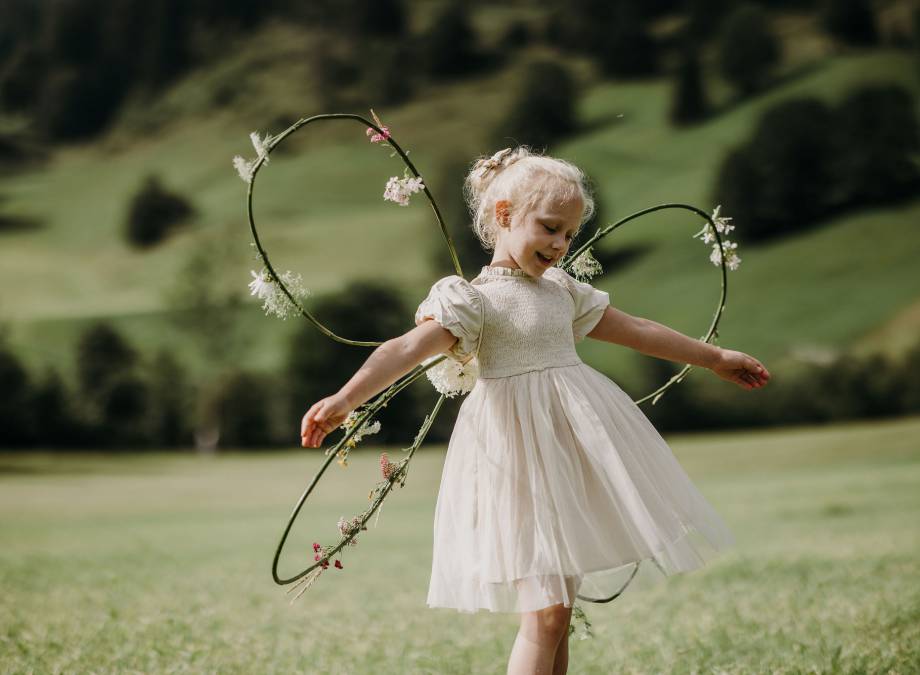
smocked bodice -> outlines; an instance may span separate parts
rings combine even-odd
[[[470,282],[481,293],[483,308],[482,336],[478,354],[480,378],[504,377],[555,366],[575,365],[582,362],[575,349],[572,320],[575,302],[565,287],[545,276],[553,273],[549,270],[541,277],[532,277],[522,270],[505,267],[483,266],[481,273]]]
[[[574,346],[598,323],[609,304],[609,294],[577,280],[559,267],[551,267],[538,277],[531,276],[521,269],[486,265],[472,282],[453,274],[435,283],[416,311],[416,323],[432,318],[458,338],[454,345],[446,352],[449,357],[463,363],[478,357],[479,377],[483,379],[506,377],[554,367],[582,364]]]

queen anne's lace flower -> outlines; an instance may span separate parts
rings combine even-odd
[[[401,179],[395,176],[389,179],[383,196],[385,200],[392,201],[402,206],[407,206],[409,203],[409,198],[411,194],[421,191],[424,187],[421,177],[413,178],[405,177]]]
[[[265,268],[264,268],[258,273],[252,270],[253,281],[248,284],[252,295],[257,297],[263,301],[262,309],[268,315],[276,315],[283,320],[300,311],[298,306],[291,301]],[[311,292],[303,286],[302,276],[286,270],[281,276],[281,280],[294,298],[300,298],[308,296]]]
[[[593,247],[590,247],[577,257],[574,261],[571,267],[572,274],[580,281],[586,281],[603,271],[601,264],[593,257],[592,252]]]
[[[470,391],[478,378],[479,372],[478,359],[474,357],[464,366],[454,359],[446,358],[442,362],[426,371],[426,375],[438,392],[450,398],[458,394],[464,394]],[[441,355],[436,355],[425,360],[422,365],[426,365]]]

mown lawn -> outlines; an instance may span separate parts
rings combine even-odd
[[[0,671],[7,673],[93,672],[98,673],[503,673],[518,621],[512,614],[463,614],[425,606],[431,558],[431,524],[445,448],[438,446],[424,449],[413,461],[406,486],[388,499],[377,522],[345,553],[343,571],[331,567],[295,604],[270,578],[271,557],[289,512],[321,460],[316,451],[225,454],[213,458],[159,453],[124,457],[90,454],[25,453],[0,455]],[[920,417],[879,422],[669,437],[680,462],[737,534],[738,546],[695,573],[672,577],[651,590],[631,590],[609,605],[585,605],[596,637],[571,643],[570,673],[912,673],[920,666]],[[295,530],[281,572],[294,572],[310,555],[311,541],[337,541],[336,520],[362,511],[378,472],[378,448],[368,445],[343,468],[333,463]]]

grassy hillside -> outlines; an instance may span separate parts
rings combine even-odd
[[[66,366],[72,341],[88,320],[110,317],[145,351],[165,344],[196,361],[190,346],[162,317],[170,309],[164,298],[189,256],[202,247],[219,255],[215,285],[245,293],[254,263],[245,213],[245,187],[229,163],[234,154],[250,155],[249,131],[278,133],[297,117],[318,111],[306,88],[290,85],[309,75],[298,58],[306,51],[302,34],[274,25],[268,38],[245,43],[214,68],[194,74],[158,101],[131,106],[118,126],[103,142],[65,149],[43,170],[5,178],[0,187],[5,211],[42,220],[44,227],[2,234],[0,249],[0,315],[11,322],[13,342],[33,365],[51,362]],[[899,328],[920,295],[910,263],[920,254],[920,202],[905,206],[851,215],[817,231],[765,246],[740,248],[741,270],[730,274],[728,304],[721,326],[722,344],[749,351],[771,365],[803,348],[844,349],[857,344],[885,349],[904,346]],[[440,236],[429,209],[419,200],[406,209],[381,200],[386,178],[402,169],[383,149],[369,146],[358,124],[340,123],[303,129],[278,150],[258,178],[255,215],[276,268],[298,270],[315,293],[336,289],[349,277],[379,277],[399,284],[408,304],[414,307],[435,277],[451,272],[446,251],[442,270],[428,269],[424,241]],[[555,152],[584,166],[598,183],[611,220],[660,201],[684,201],[709,209],[711,179],[725,150],[745,138],[763,108],[785,97],[813,93],[835,101],[850,85],[891,80],[919,90],[910,56],[896,51],[825,58],[754,101],[732,107],[702,126],[678,131],[665,122],[671,86],[665,80],[626,84],[593,83],[585,93],[580,112],[587,131],[561,145]],[[650,243],[652,251],[635,266],[609,270],[595,284],[609,291],[616,306],[700,337],[718,298],[718,270],[708,262],[708,248],[691,237],[701,225],[685,215],[672,213],[632,223],[605,240],[604,249]],[[520,69],[520,61],[486,78],[429,88],[422,99],[395,110],[378,110],[423,173],[434,176],[446,160],[494,150],[482,140],[503,111]],[[165,184],[190,196],[202,214],[194,225],[151,252],[134,252],[125,245],[120,230],[129,198],[148,172],[161,173]],[[277,367],[294,324],[264,317],[254,305],[240,317],[252,348],[248,363],[261,370]],[[637,383],[642,356],[589,341],[582,349],[585,357],[625,384]],[[239,94],[232,106],[213,112],[208,99],[217,88],[236,86]],[[264,66],[270,49],[286,58]],[[585,79],[591,73],[583,62],[573,63]],[[431,182],[436,198],[446,188]]]
[[[470,615],[425,606],[431,562],[431,522],[444,456],[444,446],[427,449],[413,459],[406,485],[391,496],[355,546],[345,550],[342,571],[331,567],[295,604],[270,578],[271,559],[290,509],[321,459],[309,452],[203,457],[154,453],[113,458],[102,454],[18,454],[0,457],[0,580],[5,591],[0,598],[0,668],[3,672],[440,673],[503,672],[517,626],[516,616],[485,611]],[[868,673],[913,673],[920,658],[919,540],[916,536],[920,505],[919,417],[879,423],[668,437],[677,458],[736,535],[737,545],[692,574],[674,576],[649,591],[633,586],[609,605],[580,602],[592,623],[594,640],[570,641],[571,672]],[[287,576],[312,561],[311,541],[337,542],[336,520],[363,510],[367,491],[379,475],[378,446],[354,452],[347,469],[332,465],[301,514],[279,568]]]

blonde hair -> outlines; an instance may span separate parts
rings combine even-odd
[[[575,165],[564,160],[535,153],[526,146],[502,149],[490,157],[482,157],[474,163],[464,182],[464,195],[472,217],[472,227],[477,236],[487,250],[493,250],[496,244],[499,230],[494,208],[495,202],[508,199],[514,214],[523,214],[535,206],[543,197],[550,195],[566,202],[578,195],[584,204],[578,229],[593,216],[595,205],[586,174]]]

